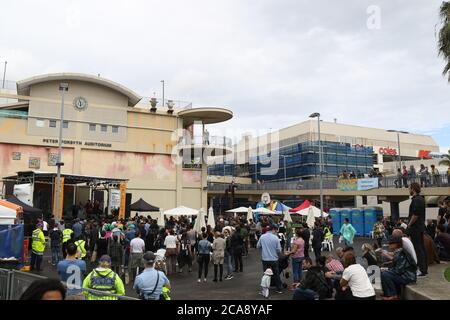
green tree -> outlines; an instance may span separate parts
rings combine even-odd
[[[439,162],[439,165],[446,166],[450,167],[450,150],[448,150],[448,154],[443,155],[444,159]]]
[[[439,32],[438,46],[439,56],[443,57],[446,64],[443,71],[443,76],[448,76],[448,80],[450,83],[450,1],[444,1],[440,8],[440,12],[441,28]]]

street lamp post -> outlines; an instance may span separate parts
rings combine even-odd
[[[4,67],[3,80],[2,87],[4,90],[5,86],[5,81],[6,73],[7,61],[5,61],[4,63]]]
[[[56,202],[55,213],[55,222],[59,222],[59,218],[60,206],[62,206],[59,201],[60,197],[61,175],[61,167],[65,164],[61,161],[62,153],[62,135],[63,131],[64,111],[64,93],[68,90],[69,86],[68,83],[60,83],[59,88],[61,92],[61,104],[60,119],[60,123],[58,145],[58,156],[56,166],[57,164],[57,170],[56,193],[56,199],[55,204]]]
[[[320,113],[317,113],[317,112],[310,115],[310,118],[316,118],[317,116],[318,122],[318,136],[319,166],[319,174],[320,200],[320,204],[321,216],[323,216],[323,177],[322,158],[321,144],[320,129]]]
[[[286,157],[291,157],[294,155],[281,155],[279,156],[283,157],[284,169],[284,179],[285,185],[287,181],[286,170]]]
[[[407,134],[409,134],[410,133],[405,131],[391,130],[387,130],[387,132],[397,133],[397,137],[398,151],[398,159],[400,171],[402,168],[401,154],[400,143],[400,133]]]

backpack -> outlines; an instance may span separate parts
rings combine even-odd
[[[59,243],[57,244],[61,243],[62,239],[62,235],[61,231],[57,230],[53,230],[50,236],[51,242],[54,243]]]

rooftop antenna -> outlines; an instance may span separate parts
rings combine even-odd
[[[100,73],[98,73],[98,77],[100,77]]]
[[[334,123],[337,123],[337,118],[334,118]]]

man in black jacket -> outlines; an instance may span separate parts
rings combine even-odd
[[[230,241],[233,256],[234,264],[234,272],[243,272],[242,256],[244,243],[243,239],[241,235],[241,230],[240,226],[237,226],[234,233],[232,235]]]
[[[312,261],[309,257],[304,259],[303,266],[307,271],[295,290],[293,296],[293,300],[316,300],[330,298],[332,294],[332,288],[326,278],[323,267],[319,264],[312,266]]]

